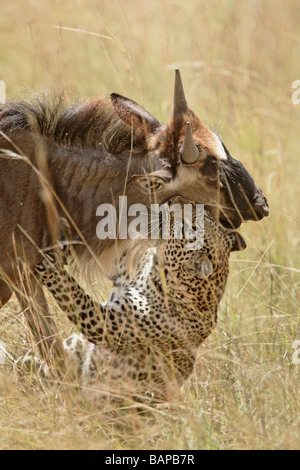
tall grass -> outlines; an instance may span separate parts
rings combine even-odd
[[[9,357],[6,366],[0,366],[0,448],[19,448],[192,449],[299,449],[300,433],[300,365],[292,364],[293,340],[299,339],[300,241],[299,129],[300,107],[291,102],[291,83],[299,77],[300,38],[297,0],[192,0],[185,2],[178,0],[132,0],[103,2],[83,0],[62,3],[58,1],[3,2],[0,7],[0,79],[5,81],[9,98],[23,97],[29,89],[40,91],[63,87],[70,100],[78,96],[92,96],[116,91],[138,101],[161,120],[166,122],[172,106],[173,68],[180,65],[189,104],[208,124],[216,127],[234,157],[242,161],[265,192],[270,202],[270,217],[261,222],[244,225],[241,230],[248,243],[247,250],[232,256],[230,280],[220,308],[218,328],[200,348],[196,368],[191,378],[165,407],[142,407],[128,399],[122,409],[114,408],[107,400],[93,401],[69,380],[62,385],[42,383],[33,371],[21,378],[13,376]],[[0,339],[5,342],[9,356],[17,357],[27,352],[32,345],[17,303],[13,299],[0,313]],[[71,327],[53,303],[52,310],[61,329],[66,335]]]

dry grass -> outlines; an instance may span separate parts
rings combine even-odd
[[[137,100],[164,122],[171,110],[174,66],[180,65],[189,102],[207,124],[221,124],[222,137],[233,155],[242,160],[269,197],[271,216],[260,223],[250,223],[241,229],[248,242],[248,250],[232,258],[229,284],[219,312],[219,326],[200,349],[195,372],[184,388],[171,399],[168,407],[142,409],[129,399],[122,410],[103,399],[97,403],[89,400],[73,383],[45,385],[33,373],[18,379],[12,375],[10,364],[0,367],[0,447],[15,449],[77,448],[134,449],[299,449],[300,421],[300,366],[291,363],[293,341],[300,338],[299,318],[300,262],[299,200],[299,125],[300,107],[291,103],[291,83],[299,77],[300,36],[298,23],[298,0],[227,0],[217,1],[191,0],[185,3],[180,0],[122,1],[103,2],[83,0],[62,3],[57,1],[21,0],[17,2],[2,2],[0,9],[1,46],[0,50],[1,78],[6,82],[8,97],[24,96],[28,88],[40,91],[60,86],[65,88],[70,99],[77,95],[90,96],[116,91]],[[0,339],[6,342],[9,354],[16,358],[31,347],[18,305],[13,299],[0,313]],[[60,326],[66,333],[70,327],[53,304]],[[54,24],[79,30],[56,29]]]

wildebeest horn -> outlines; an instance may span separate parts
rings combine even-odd
[[[173,112],[174,116],[179,115],[183,113],[188,110],[188,107],[184,92],[180,73],[179,69],[175,69],[175,76],[174,97],[174,110]]]
[[[199,151],[194,142],[193,137],[190,121],[186,123],[185,137],[182,149],[180,153],[181,158],[182,162],[187,164],[191,164],[196,162],[199,156]]]

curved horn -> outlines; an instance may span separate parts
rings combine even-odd
[[[185,137],[182,149],[180,153],[182,163],[189,164],[195,163],[197,160],[199,156],[199,151],[194,142],[193,137],[190,121],[186,123]]]
[[[180,73],[179,69],[175,69],[175,76],[174,97],[174,108],[173,115],[175,116],[184,112],[188,110],[188,107],[184,92]]]

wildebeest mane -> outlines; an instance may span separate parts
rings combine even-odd
[[[5,104],[0,105],[0,130],[6,133],[19,130],[26,130],[36,132],[45,136],[50,140],[71,147],[81,147],[97,149],[102,144],[109,153],[117,155],[123,152],[128,152],[133,147],[141,153],[146,150],[145,141],[138,139],[133,130],[118,117],[110,101],[102,97],[89,100],[85,102],[79,101],[66,105],[63,93],[58,93],[54,95],[32,95],[29,100],[10,101]]]

